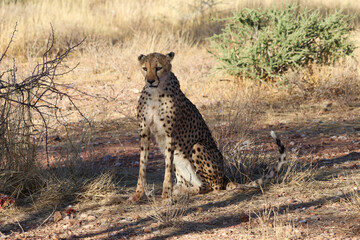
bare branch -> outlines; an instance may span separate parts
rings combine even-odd
[[[7,52],[10,46],[13,41],[13,39],[17,30],[16,27],[17,29],[17,22],[16,22],[13,33],[12,34],[11,38],[4,52],[1,56],[0,59],[0,64],[1,62],[6,55]],[[1,74],[0,78],[1,80],[1,76],[2,76]]]
[[[55,36],[53,27],[51,24],[51,31],[47,40],[45,52],[43,53],[42,62],[37,64],[30,75],[21,80],[17,80],[17,70],[15,60],[11,69],[4,72],[0,75],[0,145],[0,161],[5,157],[7,161],[2,161],[5,165],[12,156],[4,156],[3,150],[8,152],[15,151],[10,149],[11,143],[15,141],[24,141],[24,136],[29,139],[35,136],[34,132],[41,131],[37,137],[43,136],[47,158],[47,166],[50,168],[48,154],[48,120],[52,117],[57,121],[59,107],[57,99],[61,99],[65,98],[86,121],[90,123],[81,112],[74,102],[72,96],[58,88],[63,85],[55,83],[56,78],[67,74],[73,71],[79,64],[71,68],[64,66],[63,62],[69,55],[72,52],[86,40],[84,39],[73,46],[68,45],[65,51],[56,55],[52,54],[55,42]],[[0,63],[5,56],[14,38],[16,31],[16,25],[8,45],[0,59]],[[34,122],[34,114],[38,115],[38,119],[43,123],[40,126]],[[28,157],[29,153],[17,153],[22,157]],[[15,123],[16,128],[10,125]],[[0,169],[4,167],[0,163]],[[53,116],[50,111],[54,111]],[[14,130],[8,131],[9,128]]]

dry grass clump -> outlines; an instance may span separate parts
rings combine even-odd
[[[170,200],[173,202],[165,205],[162,200],[156,199],[154,192],[154,187],[153,189],[145,191],[146,196],[149,201],[151,208],[151,212],[150,210],[149,216],[158,222],[162,224],[162,227],[174,226],[175,223],[179,223],[181,218],[184,214],[189,205],[190,199],[190,193],[185,193],[180,196],[177,196],[176,200]]]
[[[37,168],[32,171],[23,171],[7,170],[3,169],[5,170],[0,170],[0,193],[10,193],[13,198],[28,196],[35,193],[39,191],[43,188],[45,183],[43,177]]]
[[[360,86],[358,64],[354,59],[349,58],[341,62],[328,66],[321,66],[314,64],[298,72],[293,72],[288,75],[289,85],[290,83],[289,91],[292,96],[296,95],[300,98],[305,99],[313,99],[317,100],[321,99],[330,100],[343,100],[346,102],[352,101],[354,97],[358,96],[360,92]]]
[[[250,235],[255,235],[260,236],[264,239],[292,239],[301,237],[301,231],[297,230],[293,221],[287,221],[279,215],[278,209],[268,204],[265,205],[267,206],[260,210],[254,211],[253,209],[251,212],[249,222],[249,229]]]
[[[302,185],[304,186],[313,182],[314,180],[314,169],[312,166],[299,161],[296,156],[296,155],[293,154],[289,157],[290,159],[287,164],[287,167],[282,171],[280,179],[282,179],[277,181],[281,184],[279,186],[284,188],[285,187],[297,186],[298,187]]]
[[[82,178],[74,179],[76,178],[69,176],[65,177],[54,173],[50,174],[46,173],[43,176],[43,180],[45,183],[43,187],[37,192],[31,196],[33,210],[38,210],[55,209],[59,207],[64,207],[69,204],[74,202],[74,194],[79,191],[79,185],[81,182]]]
[[[272,153],[265,152],[261,147],[255,145],[248,140],[227,145],[226,151],[223,152],[225,160],[226,176],[232,181],[242,184],[248,184],[261,178],[268,174],[270,170],[278,168],[279,153],[276,146],[274,146],[274,152]],[[286,163],[281,167],[274,177],[271,177],[270,182],[280,184],[279,187],[298,186],[311,182],[313,178],[313,168],[307,164],[299,161],[295,153],[287,154]]]
[[[108,171],[94,177],[94,170],[88,171],[83,168],[83,174],[72,174],[70,169],[64,173],[65,172],[53,171],[38,173],[30,172],[26,173],[22,172],[7,171],[8,177],[1,176],[1,186],[8,186],[5,188],[0,190],[0,192],[12,192],[14,197],[21,196],[16,201],[18,206],[30,207],[36,211],[46,210],[50,208],[54,209],[78,202],[89,202],[93,201],[110,204],[119,202],[119,184],[114,173],[115,172]],[[4,175],[5,171],[0,174]]]
[[[240,148],[233,148],[231,152],[224,153],[226,170],[226,176],[232,181],[242,184],[246,184],[261,177],[266,174],[269,167],[273,164],[274,160],[272,160],[271,156],[267,154],[258,152],[249,152],[248,150],[244,150]]]
[[[114,172],[115,171],[106,171],[98,176],[87,180],[82,183],[82,186],[80,191],[77,195],[77,199],[81,201],[92,201],[90,200],[99,201],[104,200],[110,196],[115,195],[118,193],[119,189],[119,181],[116,180],[116,176]]]

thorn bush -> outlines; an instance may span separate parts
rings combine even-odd
[[[279,85],[283,83],[283,74],[290,69],[302,68],[310,63],[325,64],[333,63],[345,56],[352,54],[355,48],[354,44],[350,39],[353,18],[338,11],[322,15],[319,10],[310,10],[305,8],[301,8],[296,4],[286,6],[282,9],[273,8],[271,9],[250,9],[246,8],[234,13],[232,17],[221,19],[215,21],[226,21],[222,33],[213,35],[210,39],[211,43],[211,47],[210,51],[220,63],[218,68],[224,70],[231,75],[241,78],[246,78]]]

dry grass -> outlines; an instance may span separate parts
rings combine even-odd
[[[87,180],[83,183],[80,191],[77,197],[79,201],[95,201],[102,204],[110,204],[119,203],[120,181],[116,181],[116,176],[114,171],[107,171],[92,179]]]
[[[335,65],[327,66],[319,66],[315,64],[299,72],[289,73],[288,77],[290,85],[289,88],[289,93],[294,96],[300,99],[333,100],[338,100],[342,99],[345,102],[352,102],[354,97],[358,96],[360,92],[360,88],[358,64],[354,58],[349,58]]]
[[[173,226],[180,223],[185,211],[187,210],[190,203],[190,194],[188,193],[178,197],[173,203],[168,204],[164,204],[161,199],[157,199],[155,195],[155,189],[153,188],[150,190],[146,189],[145,193],[148,201],[150,202],[151,210],[148,215],[156,221],[162,224],[162,227],[166,227]]]
[[[267,205],[264,209],[260,210],[253,211],[251,215],[255,218],[250,218],[249,223],[249,231],[254,232],[263,239],[289,239],[301,237],[300,231],[294,231],[296,225],[291,221],[287,221],[280,217],[277,208],[270,205]]]
[[[39,191],[43,188],[44,182],[42,176],[37,169],[25,171],[3,170],[0,171],[0,187],[1,185],[0,191],[3,193],[11,193],[12,197],[16,198],[20,197],[23,198]]]
[[[269,7],[278,2],[272,0],[260,1],[229,0],[225,1],[208,0],[204,1],[187,0],[179,4],[176,0],[124,1],[118,0],[110,1],[96,0],[84,1],[56,0],[51,2],[46,0],[34,0],[30,1],[1,1],[0,6],[1,26],[0,49],[4,49],[16,22],[19,25],[15,43],[12,47],[10,54],[21,56],[28,60],[40,55],[52,24],[58,36],[57,43],[58,51],[62,50],[67,42],[76,42],[86,36],[89,43],[104,42],[107,46],[117,44],[125,49],[135,45],[141,46],[146,38],[145,52],[160,51],[164,48],[170,49],[174,43],[180,50],[184,44],[192,45],[203,42],[206,38],[218,31],[220,26],[211,21],[211,17],[219,17],[229,14],[233,11],[246,7]],[[303,0],[298,2],[304,6],[327,8],[342,8],[349,9],[353,12],[360,12],[359,6],[352,1],[326,1],[322,0],[312,1]]]

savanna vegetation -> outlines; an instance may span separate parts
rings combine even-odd
[[[5,239],[37,238],[60,239],[72,238],[105,239],[179,238],[244,239],[257,238],[272,239],[327,238],[356,238],[360,235],[359,216],[359,115],[359,21],[360,5],[353,1],[317,0],[285,1],[281,4],[274,0],[248,1],[187,0],[180,3],[174,0],[121,1],[87,0],[0,0],[0,236]],[[173,70],[179,79],[183,90],[204,116],[225,158],[228,177],[244,184],[259,177],[277,160],[277,150],[269,135],[270,130],[275,130],[287,147],[289,164],[271,184],[255,189],[238,189],[196,196],[186,196],[171,206],[162,206],[158,198],[164,170],[162,157],[155,145],[151,146],[147,199],[135,206],[126,201],[135,188],[139,155],[136,103],[143,84],[143,78],[137,66],[137,55],[153,52],[175,52]]]

